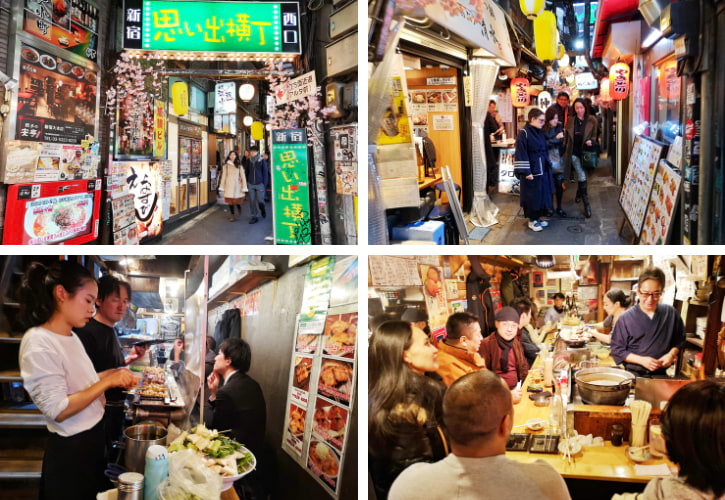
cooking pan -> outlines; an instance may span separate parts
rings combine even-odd
[[[156,422],[146,422],[128,427],[124,432],[125,448],[124,465],[128,471],[135,472],[144,473],[146,452],[150,446],[158,444],[159,445],[166,446],[167,429]]]
[[[582,369],[577,371],[574,377],[580,395],[583,401],[587,403],[601,405],[623,405],[626,400],[635,379],[635,375],[625,370],[611,367],[595,367]]]

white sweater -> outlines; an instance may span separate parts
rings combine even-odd
[[[102,419],[104,412],[104,404],[101,396],[84,409],[60,423],[55,420],[60,413],[67,408],[69,401],[68,396],[86,389],[100,380],[81,342],[75,333],[70,336],[59,335],[41,327],[33,327],[26,332],[21,343],[19,359],[24,386],[33,400],[45,417],[48,430],[65,437],[74,435],[92,428]]]

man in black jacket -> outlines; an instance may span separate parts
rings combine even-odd
[[[266,160],[259,155],[259,148],[253,145],[250,149],[249,172],[247,176],[247,181],[250,199],[251,218],[249,222],[251,224],[258,222],[260,213],[263,218],[266,217],[265,196],[265,192],[269,177],[269,168]]]
[[[209,402],[213,411],[204,417],[209,429],[224,430],[230,429],[228,435],[244,445],[257,457],[258,465],[262,465],[265,459],[265,445],[264,441],[266,421],[266,408],[264,396],[258,383],[247,375],[251,362],[251,350],[249,344],[240,338],[229,338],[223,341],[215,358],[214,369],[207,381],[210,393]],[[257,472],[253,472],[235,484],[244,492],[243,498],[265,498],[265,489]]]

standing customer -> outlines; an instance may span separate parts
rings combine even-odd
[[[504,131],[504,127],[499,121],[496,111],[496,103],[493,99],[489,101],[488,109],[484,123],[484,141],[486,157],[487,173],[487,187],[492,188],[496,188],[498,184],[498,167],[497,154],[493,149],[491,137],[492,135],[496,136],[500,134]]]
[[[556,200],[556,214],[564,218],[566,215],[562,208],[562,203],[563,193],[565,189],[564,162],[562,158],[564,151],[564,136],[563,123],[559,122],[558,112],[555,106],[550,106],[545,113],[545,120],[544,133],[546,137],[549,158],[552,168]]]
[[[145,354],[146,350],[143,346],[135,346],[129,355],[124,357],[115,328],[116,324],[123,319],[131,302],[131,288],[129,283],[119,275],[113,274],[107,274],[98,281],[98,297],[96,301],[97,311],[95,317],[88,322],[86,326],[74,330],[84,347],[93,364],[95,371],[100,372],[110,369],[122,367],[131,363]],[[112,442],[120,440],[123,431],[125,394],[119,388],[114,388],[105,392],[105,403],[104,424],[106,436],[106,447],[109,458],[111,460]]]
[[[584,205],[584,213],[588,219],[592,214],[588,195],[587,178],[583,165],[584,147],[593,147],[598,133],[597,119],[589,114],[587,104],[584,99],[580,98],[574,101],[574,117],[567,122],[566,129],[566,169],[569,176],[572,166],[577,173],[578,188],[575,200],[578,204],[581,200]]]
[[[543,131],[545,120],[544,114],[539,108],[532,108],[528,115],[528,124],[519,132],[516,142],[514,173],[521,183],[521,198],[520,203],[524,210],[524,215],[529,219],[528,226],[532,231],[539,232],[549,223],[539,218],[552,208],[553,182],[546,138]]]
[[[248,191],[246,177],[236,152],[231,151],[226,158],[220,183],[221,189],[223,190],[225,202],[230,206],[230,214],[229,221],[235,221],[234,212],[234,206],[238,208],[240,216],[242,211],[241,206],[244,200],[245,194]]]
[[[269,168],[266,160],[259,155],[259,148],[253,145],[250,149],[249,178],[248,176],[250,198],[251,214],[252,216],[249,222],[251,224],[258,222],[260,213],[263,218],[266,218],[265,196],[265,192],[269,177]]]
[[[55,263],[49,267],[34,262],[25,273],[20,288],[20,317],[30,328],[23,337],[20,348],[19,362],[24,386],[44,416],[50,435],[43,459],[39,499],[93,500],[106,484],[103,473],[105,462],[103,417],[104,413],[103,393],[114,387],[132,388],[138,381],[127,368],[118,368],[97,373],[81,342],[72,329],[85,326],[94,314],[98,288],[95,280],[88,270],[76,263],[65,261]]]
[[[391,484],[404,469],[414,463],[438,461],[447,455],[447,444],[440,428],[444,385],[424,374],[438,370],[437,349],[432,344],[429,337],[420,329],[402,321],[386,321],[378,326],[370,339],[369,356],[369,467],[377,499],[386,500]]]
[[[611,355],[617,364],[624,363],[625,369],[640,376],[649,377],[657,375],[666,375],[666,369],[676,362],[680,350],[685,340],[685,328],[680,315],[675,308],[669,305],[659,304],[665,285],[665,273],[658,268],[650,268],[639,276],[637,293],[640,299],[638,305],[621,314],[614,328],[611,339]]]

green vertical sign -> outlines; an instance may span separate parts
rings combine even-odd
[[[301,129],[272,130],[272,147],[271,152],[272,166],[271,170],[273,186],[275,244],[311,244],[311,230],[309,192],[308,157],[306,131]]]

